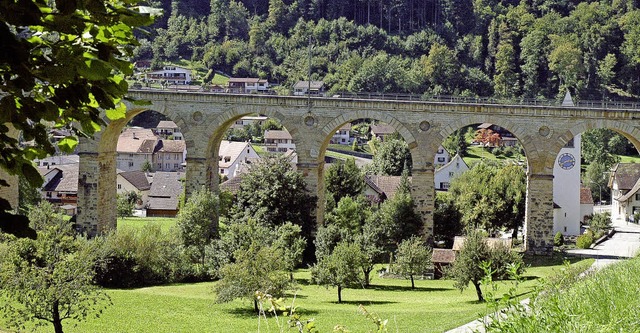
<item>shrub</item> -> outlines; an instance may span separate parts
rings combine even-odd
[[[593,234],[591,231],[587,231],[587,232],[577,237],[576,244],[577,247],[583,249],[589,248],[590,246],[593,242],[594,241]]]
[[[554,246],[559,246],[557,247],[564,245],[564,237],[562,233],[558,231],[555,235],[554,238]]]
[[[126,288],[153,285],[185,280],[190,278],[193,273],[191,266],[178,237],[171,232],[162,232],[158,225],[147,225],[141,229],[128,228],[120,229],[102,238],[96,239],[95,250],[100,258],[95,265],[96,275],[95,282],[101,286]]]
[[[509,279],[508,267],[510,264],[519,266],[517,273],[521,275],[524,271],[525,266],[521,254],[512,250],[504,244],[498,244],[492,249],[490,249],[489,256],[489,260],[491,263],[491,268],[494,273],[491,279],[498,280],[502,280]]]

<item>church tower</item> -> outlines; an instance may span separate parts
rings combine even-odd
[[[578,134],[568,142],[560,151],[555,161],[553,175],[554,175],[553,184],[554,220],[554,233],[559,232],[565,235],[579,235],[581,223],[580,210],[580,189],[581,183],[580,179],[581,161],[581,136]],[[562,106],[574,106],[570,93],[567,90]]]

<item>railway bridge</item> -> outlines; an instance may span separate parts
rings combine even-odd
[[[187,147],[186,188],[187,196],[202,185],[218,191],[218,149],[225,132],[234,122],[243,116],[258,113],[279,120],[290,133],[297,147],[298,169],[304,176],[311,194],[317,196],[316,218],[318,223],[322,223],[324,199],[323,171],[325,151],[333,134],[344,124],[360,118],[374,119],[391,125],[408,142],[413,161],[411,189],[417,211],[421,214],[427,235],[432,234],[435,193],[433,160],[438,148],[446,138],[455,131],[470,124],[491,123],[507,129],[518,138],[524,149],[527,159],[527,187],[525,229],[525,250],[536,253],[549,253],[553,245],[553,168],[559,152],[574,136],[590,129],[605,128],[615,130],[631,141],[636,148],[640,148],[640,105],[599,102],[574,106],[545,105],[538,102],[526,103],[503,103],[482,99],[456,99],[446,100],[394,99],[388,96],[342,96],[324,97],[257,95],[149,90],[131,90],[128,97],[150,101],[152,104],[143,107],[130,105],[125,118],[109,121],[107,126],[92,139],[81,139],[79,147],[80,161],[77,222],[82,225],[91,233],[99,233],[116,227],[116,147],[119,135],[124,126],[136,115],[147,110],[154,110],[167,116],[179,126],[185,138]]]

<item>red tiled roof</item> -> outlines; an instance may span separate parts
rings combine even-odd
[[[266,130],[264,134],[264,139],[287,139],[291,140],[293,138],[292,137],[288,131],[284,130]]]
[[[580,204],[592,204],[594,203],[592,195],[591,189],[587,187],[581,187],[580,190]]]
[[[433,249],[432,256],[432,263],[452,263],[455,261],[456,253],[454,250],[450,249]]]
[[[640,178],[640,163],[618,163],[613,169],[613,180],[617,185],[619,190],[631,190],[636,184]]]
[[[371,132],[376,135],[381,135],[392,134],[396,131],[395,128],[390,125],[386,124],[381,124],[377,125],[371,125]]]

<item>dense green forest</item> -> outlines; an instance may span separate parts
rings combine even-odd
[[[640,10],[635,0],[606,0],[599,2],[555,0],[369,0],[154,0],[141,3],[164,9],[164,15],[144,34],[140,34],[141,44],[136,51],[136,59],[151,59],[154,66],[186,59],[210,72],[204,78],[205,83],[216,70],[237,77],[263,77],[274,83],[290,87],[295,81],[307,79],[310,66],[313,80],[323,80],[332,91],[377,92],[535,98],[558,98],[567,88],[579,99],[615,99],[636,98],[640,93]]]

